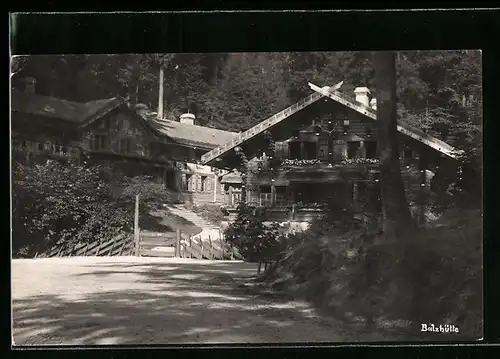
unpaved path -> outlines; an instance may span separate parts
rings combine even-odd
[[[354,340],[341,333],[338,325],[319,317],[304,303],[250,294],[241,288],[241,284],[256,274],[256,265],[242,262],[162,258],[108,257],[72,257],[66,258],[12,260],[13,328],[15,345],[66,345],[141,344],[213,343],[341,342]]]

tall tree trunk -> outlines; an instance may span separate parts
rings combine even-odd
[[[382,51],[373,53],[373,60],[376,76],[376,88],[378,135],[379,149],[382,204],[384,232],[387,238],[396,239],[405,237],[412,229],[414,225],[405,194],[404,185],[400,171],[397,126],[396,83],[395,52]]]

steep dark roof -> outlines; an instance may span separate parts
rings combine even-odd
[[[148,115],[142,114],[142,117],[145,118],[149,125],[162,136],[165,136],[181,144],[197,147],[204,149],[211,149],[230,141],[238,134],[236,133],[202,126],[186,124],[175,121],[167,120],[158,120],[152,115]]]
[[[52,97],[26,93],[14,90],[11,97],[11,107],[12,111],[65,120],[73,122],[81,126],[85,126],[117,107],[124,103],[128,100],[116,97],[113,98],[91,101],[84,103],[74,102]],[[208,150],[230,141],[237,135],[237,133],[201,126],[185,124],[176,121],[164,120],[160,121],[145,108],[137,107],[136,112],[157,135],[161,139],[169,139],[182,145]]]
[[[121,102],[119,98],[114,98],[92,101],[84,103],[69,101],[53,97],[26,93],[15,90],[11,91],[11,110],[18,112],[41,116],[61,119],[77,123],[80,123],[97,114],[110,108],[118,106]]]

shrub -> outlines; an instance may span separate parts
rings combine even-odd
[[[38,164],[29,165],[18,163],[13,169],[12,194],[12,247],[14,256],[32,256],[37,252],[41,252],[62,241],[68,244],[110,238],[123,231],[131,231],[133,224],[135,193],[141,194],[141,213],[145,213],[167,195],[156,185],[143,178],[129,179],[131,178],[118,179],[111,177],[109,168],[104,166],[92,166],[63,165],[50,161],[42,165]]]
[[[407,323],[407,334],[411,329],[421,339],[418,328],[421,323],[453,324],[459,327],[462,335],[466,337],[479,337],[482,332],[482,276],[481,217],[478,211],[449,211],[432,227],[423,230],[411,239],[400,243],[388,243],[381,241],[378,230],[370,231],[363,227],[352,226],[348,229],[340,229],[338,224],[314,224],[309,231],[295,239],[295,243],[287,247],[286,254],[270,272],[264,274],[261,279],[268,282],[276,288],[286,290],[307,299],[341,319],[350,321],[354,318],[374,326],[383,323]]]
[[[237,216],[234,222],[229,225],[224,232],[224,236],[227,242],[232,246],[237,248],[239,253],[248,261],[256,261],[260,262],[274,260],[281,251],[281,243],[279,233],[279,225],[275,223],[264,225],[265,213],[263,208],[252,207],[245,204],[239,204],[238,209]]]

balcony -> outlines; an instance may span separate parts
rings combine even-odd
[[[252,163],[249,167],[251,175],[254,179],[259,179],[264,180],[273,178],[278,181],[310,180],[313,181],[317,179],[330,180],[338,180],[345,175],[349,176],[353,175],[356,176],[362,174],[374,173],[378,172],[379,160],[367,158],[356,158],[354,159],[346,159],[338,161],[327,162],[316,159],[306,160],[301,159],[265,160],[260,160]]]
[[[14,152],[27,154],[42,155],[55,158],[65,158],[63,159],[76,158],[78,155],[78,148],[73,146],[55,145],[57,144],[46,143],[31,141],[16,141],[14,140],[12,144],[12,149]]]

